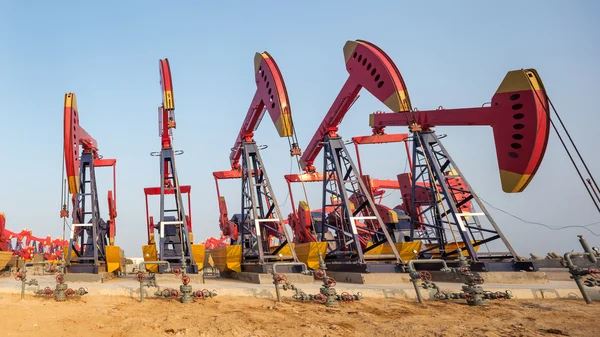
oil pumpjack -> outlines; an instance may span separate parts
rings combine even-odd
[[[423,240],[425,248],[418,253],[422,257],[434,256],[449,259],[455,259],[460,249],[469,260],[473,270],[487,271],[498,270],[536,270],[532,262],[522,261],[457,166],[433,129],[434,126],[491,126],[493,130],[502,188],[505,193],[521,193],[533,178],[543,159],[549,134],[548,99],[541,79],[534,69],[509,70],[490,101],[492,105],[472,108],[421,110],[413,109],[404,81],[398,69],[386,53],[368,41],[347,41],[344,51],[347,67],[376,84],[379,93],[378,97],[393,113],[374,113],[370,115],[370,126],[377,130],[389,126],[404,126],[410,129],[412,144],[412,173],[399,174],[398,178],[403,195],[410,191],[410,212],[412,224],[409,240]],[[507,250],[493,253],[489,248],[487,253],[478,252],[479,248],[492,243]],[[462,207],[467,203],[471,203],[469,212]]]
[[[280,137],[289,138],[291,155],[299,155],[299,149],[295,137],[288,94],[280,71],[274,59],[266,52],[255,54],[254,63],[256,91],[230,154],[231,170],[214,172],[220,211],[220,224],[223,234],[232,237],[233,241],[231,246],[210,251],[216,263],[231,271],[237,271],[264,273],[270,271],[272,263],[279,261],[298,262],[290,233],[285,229],[283,218],[260,154],[261,147],[256,144],[254,135],[267,109]],[[221,179],[235,179],[241,177],[241,213],[229,219],[225,199],[220,193],[218,182]],[[299,265],[281,265],[281,270],[288,269],[289,273],[302,271]],[[227,263],[218,263],[223,260]]]
[[[191,194],[191,186],[183,186],[179,184],[175,160],[176,155],[183,154],[182,150],[175,151],[173,147],[172,130],[176,128],[175,115],[175,108],[171,73],[168,59],[164,58],[159,61],[160,78],[163,100],[158,110],[159,135],[161,139],[161,151],[150,154],[159,157],[160,171],[160,187],[144,188],[146,200],[146,217],[148,237],[148,244],[142,247],[144,261],[167,261],[172,268],[179,268],[191,274],[197,274],[204,264],[204,245],[193,243],[190,192]],[[148,200],[149,195],[160,195],[160,214],[158,223],[154,223],[154,217],[149,215]],[[162,265],[148,265],[147,269],[152,272],[164,273],[168,266]],[[186,215],[182,194],[188,194],[188,213]],[[174,203],[166,203],[169,196]],[[154,235],[156,230],[158,236]]]
[[[125,262],[123,250],[113,244],[116,233],[116,159],[104,159],[98,152],[98,143],[80,124],[80,116],[77,105],[75,93],[66,93],[64,104],[64,156],[69,192],[72,196],[73,209],[72,216],[72,229],[67,252],[65,259],[67,273],[92,273],[97,274],[107,272],[111,273],[123,271]],[[108,191],[109,211],[109,219],[108,223],[100,217],[98,190],[96,178],[96,171],[97,167],[113,167],[113,191]]]

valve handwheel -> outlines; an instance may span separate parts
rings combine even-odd
[[[342,292],[341,297],[342,300],[345,301],[353,301],[354,299],[354,297],[347,292]]]
[[[589,275],[590,275],[597,279],[600,279],[600,270],[599,268],[589,267],[588,270]]]
[[[69,288],[65,291],[66,296],[73,296],[75,292],[74,291],[73,289]]]
[[[320,293],[316,295],[315,294],[314,298],[317,302],[321,303],[325,303],[327,299],[325,295],[321,293]]]
[[[22,280],[23,276],[21,272],[20,271],[16,273],[15,274],[14,276],[15,280],[20,281]]]
[[[189,284],[191,280],[189,276],[186,275],[182,277],[182,281],[184,285],[188,285]]]
[[[277,274],[275,277],[276,282],[280,283],[278,284],[283,284],[287,283],[287,277],[283,274]]]
[[[430,272],[426,271],[420,271],[419,273],[419,277],[422,281],[426,282],[430,282],[432,280],[432,276]]]
[[[177,276],[179,276],[182,272],[180,268],[176,267],[174,267],[172,272]]]
[[[62,274],[58,274],[56,277],[56,282],[59,283],[63,283],[64,279],[64,276]]]
[[[79,292],[83,294],[88,292],[87,289],[88,288],[80,287],[78,290]]]
[[[326,274],[324,270],[320,269],[316,271],[315,276],[319,279],[320,279],[324,278]]]
[[[336,285],[337,284],[335,279],[331,277],[328,277],[326,281],[326,284],[330,287],[335,287]]]
[[[145,278],[145,276],[143,272],[139,271],[136,276],[136,278],[141,284]]]
[[[174,289],[170,291],[170,296],[173,298],[177,298],[179,296],[179,292],[176,290]]]
[[[44,289],[44,293],[46,296],[50,296],[53,292],[51,288],[49,287],[45,287]]]
[[[198,298],[203,299],[205,298],[204,293],[203,291],[199,290],[195,292],[195,296]]]

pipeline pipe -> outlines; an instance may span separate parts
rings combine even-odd
[[[281,302],[280,292],[278,280],[276,278],[277,272],[276,270],[277,266],[301,266],[303,267],[302,274],[306,274],[309,273],[306,264],[301,262],[276,262],[272,264],[273,271],[272,269],[273,281],[275,287],[277,299],[277,302]]]
[[[37,265],[45,265],[49,266],[53,263],[46,261],[44,262],[26,262],[24,265],[24,267],[29,267]],[[48,267],[47,269],[49,269]]]
[[[593,304],[588,294],[586,293],[585,288],[581,280],[581,276],[575,273],[577,267],[572,263],[571,257],[589,256],[589,253],[565,253],[564,258],[566,260],[567,266],[571,272],[572,276],[582,295],[587,305],[588,304]]]
[[[26,282],[27,267],[38,265],[42,265],[51,264],[50,262],[26,262],[24,265],[24,272],[22,276],[21,277],[21,299],[24,299],[25,286],[28,285],[38,285],[37,281],[34,279],[27,281]]]
[[[418,302],[421,304],[423,303],[423,298],[419,287],[417,283],[418,278],[416,277],[417,271],[414,265],[417,264],[437,264],[441,263],[444,267],[440,271],[449,272],[450,270],[445,261],[440,259],[430,259],[428,260],[409,260],[408,265],[409,271],[411,275],[411,282],[412,282],[417,295]]]
[[[145,262],[141,262],[138,266],[138,270],[145,270],[146,265],[167,265],[167,271],[171,271],[170,264],[168,261],[143,261]]]
[[[298,265],[303,267],[303,272],[302,270],[301,274],[309,274],[308,269],[305,263],[299,262],[276,262],[272,264],[273,270],[272,274],[277,274],[276,269],[277,266],[291,266]]]
[[[598,260],[597,259],[593,251],[589,246],[587,242],[583,237],[582,235],[578,235],[579,240],[582,247],[587,254],[588,260],[592,263],[597,263]]]
[[[168,261],[145,261],[139,263],[138,268],[139,271],[146,270],[146,265],[167,265],[167,271],[171,271],[170,264]],[[140,282],[140,301],[143,302],[144,298],[143,284],[143,280],[141,281]]]
[[[408,265],[409,271],[413,272],[417,272],[414,266],[414,264],[437,264],[441,263],[444,267],[439,271],[447,272],[451,270],[447,265],[445,260],[437,259],[429,259],[427,260],[409,260]]]
[[[587,242],[582,235],[578,235],[579,241],[581,245],[585,252],[583,253],[572,253],[574,252],[564,254],[564,259],[568,268],[586,303],[587,304],[591,304],[592,300],[586,292],[583,282],[581,280],[581,276],[582,276],[579,272],[579,268],[572,262],[572,257],[581,257],[586,256],[591,263],[597,263],[598,259],[596,258],[595,254],[589,246]]]

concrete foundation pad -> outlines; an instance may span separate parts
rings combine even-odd
[[[67,283],[71,282],[72,283],[78,283],[83,282],[88,283],[92,283],[96,282],[103,283],[106,281],[116,278],[115,274],[109,273],[101,273],[97,274],[85,273],[68,273],[64,275],[64,281]]]
[[[548,278],[545,273],[541,272],[480,272],[479,274],[484,280],[485,284],[489,283],[500,284],[548,284],[549,282]],[[465,279],[464,278],[456,279],[454,274],[437,271],[432,271],[431,273],[433,282],[464,283]]]
[[[551,281],[547,284],[495,284],[486,282],[482,286],[484,290],[493,292],[510,290],[515,299],[573,299],[584,301],[574,281]],[[193,291],[205,289],[217,291],[217,299],[222,296],[245,297],[254,297],[275,299],[276,295],[272,280],[267,284],[252,284],[236,280],[220,278],[216,279],[206,279],[206,284],[193,286]],[[411,283],[388,284],[355,284],[338,281],[335,288],[337,293],[347,292],[351,294],[361,293],[364,298],[399,299],[416,302],[416,293]],[[84,282],[69,284],[70,288],[86,287],[89,292],[86,296],[116,296],[127,297],[139,301],[140,295],[140,284],[132,277],[118,277],[108,282]],[[34,299],[34,292],[47,286],[54,288],[56,282],[54,276],[50,275],[31,277],[39,281],[39,286],[26,286],[25,291],[26,300]],[[20,294],[22,283],[11,277],[0,277],[0,297],[4,294]],[[321,282],[301,284],[291,281],[302,291],[308,294],[318,294]],[[462,284],[454,283],[436,282],[441,291],[448,292],[462,292],[461,288]],[[142,291],[147,299],[160,302],[166,299],[154,297],[154,293],[158,288],[143,287]],[[600,287],[590,288],[586,287],[586,291],[593,301],[600,301]],[[170,288],[178,290],[182,282],[178,281],[173,283],[159,283],[160,289]],[[435,290],[421,289],[421,293],[426,300],[434,301]],[[291,299],[294,291],[282,291],[281,296],[285,299]],[[42,296],[41,300],[48,300]]]
[[[398,284],[405,283],[409,284],[411,282],[408,273],[357,273],[341,272],[327,271],[327,275],[333,278],[338,282],[350,283],[357,284]]]
[[[221,273],[221,277],[228,278],[251,283],[258,284],[273,284],[273,278],[272,274],[259,273],[243,272],[225,272]],[[286,273],[285,275],[288,281],[293,284],[310,284],[314,283],[314,277],[311,275],[305,275],[297,273]]]

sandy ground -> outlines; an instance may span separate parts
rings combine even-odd
[[[358,302],[341,304],[339,308],[330,308],[314,303],[303,303],[287,299],[280,303],[267,299],[248,297],[218,297],[187,304],[156,298],[150,298],[141,303],[136,299],[121,297],[102,297],[85,295],[62,303],[29,295],[22,301],[18,295],[0,294],[0,335],[5,336],[61,336],[70,335],[93,336],[145,336],[387,336],[595,336],[600,329],[600,302],[588,306],[581,300],[509,300],[500,302],[494,301],[487,307],[471,307],[458,302],[452,303],[428,302],[423,305],[399,299],[365,299]]]

